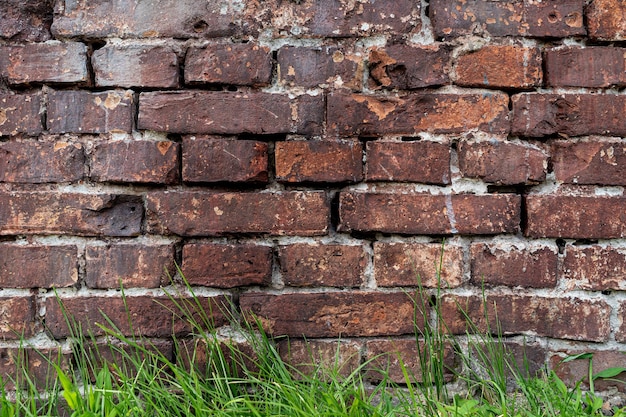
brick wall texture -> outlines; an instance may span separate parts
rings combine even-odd
[[[451,331],[463,335],[467,328],[457,308],[464,305],[480,327],[488,325],[481,313],[482,293],[511,345],[527,344],[536,362],[554,364],[566,354],[595,349],[604,366],[623,366],[621,356],[605,353],[626,349],[626,86],[626,6],[622,0],[356,0],[179,0],[98,2],[59,0],[0,1],[0,349],[15,349],[19,336],[34,339],[42,349],[54,349],[69,333],[56,297],[95,333],[103,311],[124,331],[129,331],[126,308],[134,321],[134,332],[164,342],[172,332],[184,340],[191,331],[169,311],[167,293],[182,286],[177,264],[218,327],[227,324],[229,313],[257,313],[272,335],[289,335],[296,346],[303,337],[330,357],[340,337],[352,365],[394,348],[415,364],[413,297],[430,296],[438,285],[444,286],[438,303]],[[562,374],[574,380],[580,370],[570,367]]]

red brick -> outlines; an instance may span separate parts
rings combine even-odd
[[[487,142],[473,142],[460,141],[458,147],[459,169],[463,177],[479,178],[486,182],[502,185],[527,184],[539,183],[545,181],[548,164],[548,156],[543,151],[525,143],[515,143],[494,139]]]
[[[0,3],[0,31],[0,38],[15,41],[41,42],[51,39],[50,28],[53,17],[53,6],[52,2],[41,0],[21,0],[19,1],[9,1]]]
[[[66,234],[90,236],[134,236],[140,233],[143,214],[143,207],[140,198],[132,196],[105,194],[91,194],[17,191],[15,192],[0,192],[0,235],[47,234]]]
[[[155,245],[137,244],[111,244],[106,246],[90,246],[86,248],[85,284],[91,288],[108,289],[133,288],[137,287],[148,288],[157,288],[162,285],[167,285],[170,277],[175,273],[174,260],[174,247],[170,244]]]
[[[593,349],[593,355],[591,359],[582,359],[565,362],[562,361],[568,356],[588,353],[588,351],[574,350],[568,350],[565,352],[558,352],[550,356],[548,362],[549,368],[554,370],[556,374],[567,386],[572,387],[580,385],[582,389],[588,389],[588,374],[590,367],[590,362],[594,374],[601,372],[609,368],[624,367],[624,352],[613,350],[608,351],[604,350]],[[594,381],[594,387],[597,392],[608,392],[610,387],[617,388],[621,391],[624,392],[625,375],[621,374],[612,380],[606,380],[600,377]]]
[[[626,342],[626,303],[621,302],[618,312],[618,319],[620,323],[620,326],[615,333],[615,339],[619,342]]]
[[[524,93],[512,97],[513,109],[512,134],[517,135],[539,137],[558,133],[570,136],[576,136],[592,134],[611,135],[626,135],[626,119],[622,116],[626,110],[626,97],[618,95],[606,94],[558,94]]]
[[[224,244],[202,243],[190,243],[184,245],[182,271],[185,278],[189,284],[221,288],[232,288],[244,286],[258,285],[265,286],[271,283],[272,267],[272,247],[249,244]]]
[[[301,374],[322,379],[335,373],[347,378],[351,374],[357,371],[361,363],[360,344],[346,340],[336,341],[314,340],[291,339],[278,343],[279,354],[284,362],[292,366]],[[294,376],[299,379],[299,373]]]
[[[219,84],[265,86],[270,84],[272,76],[272,56],[269,48],[249,43],[243,44],[217,44],[209,45],[203,49],[195,48],[188,49],[185,60],[185,83],[190,84],[202,84],[206,83]]]
[[[514,233],[519,229],[521,200],[520,196],[508,194],[492,195],[474,195],[468,194],[454,195],[408,194],[363,192],[340,193],[340,223],[338,229],[342,231],[362,231],[387,233],[440,235],[451,234],[487,234]]]
[[[552,165],[557,180],[565,183],[611,185],[626,185],[626,153],[621,139],[609,139],[592,137],[584,141],[556,141],[552,143]]]
[[[622,290],[626,289],[626,251],[622,248],[609,246],[605,247],[595,245],[586,247],[572,246],[567,246],[562,266],[562,277],[566,282],[566,287],[569,288],[598,291],[613,290]]]
[[[600,88],[612,86],[625,86],[626,82],[624,56],[626,49],[622,48],[595,46],[585,48],[567,47],[549,49],[545,52],[546,74],[546,85],[559,87],[563,86]]]
[[[545,237],[553,237],[583,239],[605,239],[626,237],[626,214],[623,209],[626,202],[626,197],[618,196],[574,196],[552,195],[528,195],[526,199],[527,223],[525,235],[532,238]]]
[[[96,86],[105,87],[123,87],[127,88],[136,87],[171,88],[179,87],[179,78],[178,57],[170,47],[135,44],[131,45],[114,45],[108,44],[94,52],[91,59],[95,77]]]
[[[180,145],[174,142],[168,141],[133,140],[124,140],[122,141],[113,141],[99,142],[94,146],[91,157],[91,168],[90,177],[95,181],[110,182],[173,184],[179,181],[179,160],[178,156]]]
[[[76,284],[78,280],[78,251],[76,246],[70,245],[57,246],[25,245],[9,243],[1,243],[0,248],[0,286],[4,288],[39,288],[68,287]]]
[[[456,77],[455,84],[463,86],[491,88],[530,88],[542,85],[542,57],[539,49],[512,45],[488,45],[476,51],[470,52],[459,57],[456,62]]]
[[[208,378],[213,378],[216,373],[224,374],[222,366],[226,365],[230,376],[247,377],[254,373],[259,373],[259,359],[254,347],[247,340],[221,339],[213,339],[204,334],[193,338],[176,340],[176,364],[186,370],[192,370]],[[222,355],[218,361],[216,355]]]
[[[457,287],[462,284],[463,276],[463,250],[460,246],[449,245],[443,246],[437,243],[410,243],[388,242],[374,242],[374,274],[378,287],[412,286],[435,287]]]
[[[38,387],[52,387],[54,383],[58,382],[56,372],[52,364],[60,366],[63,371],[69,372],[71,356],[68,352],[63,353],[62,348],[37,348],[22,346],[18,347],[4,347],[0,348],[0,376],[3,381],[3,390],[12,391],[19,387],[25,390],[33,388],[27,384],[32,383]]]
[[[460,133],[475,129],[496,133],[507,133],[509,129],[508,113],[508,95],[499,92],[480,94],[417,93],[401,96],[379,96],[336,92],[329,95],[327,100],[328,128],[329,133],[342,136],[374,136],[384,134],[414,135],[420,132],[427,131],[437,133]]]
[[[320,286],[343,287],[358,287],[364,284],[364,275],[368,262],[368,258],[363,246],[332,244],[294,244],[279,247],[279,259],[283,282],[289,286],[303,287]]]
[[[235,233],[252,233],[257,234],[310,236],[327,234],[328,230],[330,213],[328,201],[324,192],[274,192],[270,193],[260,192],[236,193],[204,192],[155,192],[147,195],[147,219],[149,232],[160,233],[172,233],[184,236],[217,236]],[[170,214],[177,213],[176,217]]]
[[[328,293],[296,293],[276,295],[257,293],[245,293],[240,296],[241,309],[246,314],[254,313],[268,332],[273,335],[285,335],[295,337],[350,337],[413,334],[415,330],[415,318],[419,327],[423,326],[420,317],[414,318],[414,303],[411,296],[404,292],[381,293],[373,292],[332,292]]]
[[[366,164],[366,181],[390,181],[413,182],[442,185],[450,184],[451,175],[450,168],[450,145],[427,141],[396,142],[388,141],[371,141],[367,143]]]
[[[85,83],[89,81],[87,66],[87,47],[83,43],[75,42],[66,42],[62,43],[42,43],[0,47],[0,75],[11,85],[38,83]]]
[[[82,145],[78,143],[71,143],[61,140],[54,142],[37,142],[33,141],[15,142],[0,142],[0,182],[27,183],[70,182],[81,180],[84,175],[84,166],[85,158]]]
[[[11,135],[15,135],[19,133],[24,133],[28,135],[36,135],[42,132],[43,129],[41,117],[41,94],[37,93],[33,94],[16,94],[0,93],[0,136]]]
[[[177,133],[204,134],[239,134],[243,133],[262,134],[296,133],[307,134],[320,133],[323,119],[323,97],[306,95],[291,99],[285,95],[260,92],[240,93],[234,92],[194,91],[174,91],[170,92],[147,92],[140,95],[138,128],[143,129]]]
[[[133,92],[116,90],[101,92],[77,91],[49,91],[48,96],[47,128],[52,133],[96,133],[119,132],[131,132],[133,123]]]
[[[357,182],[363,179],[362,152],[363,154],[361,142],[351,141],[306,140],[308,141],[285,141],[276,143],[275,148],[276,179],[281,182]]]
[[[182,172],[183,182],[268,182],[268,145],[264,142],[249,140],[226,139],[218,137],[203,137],[187,136],[183,138],[182,164]]]
[[[557,273],[558,251],[556,247],[531,245],[520,249],[514,245],[504,245],[476,243],[470,246],[471,272],[471,282],[479,287],[483,284],[494,286],[500,285],[536,288],[554,288],[557,283]]]
[[[610,333],[610,318],[611,308],[606,302],[571,298],[548,297],[532,295],[487,295],[485,300],[480,296],[467,296],[445,295],[442,300],[442,318],[452,334],[464,334],[468,329],[465,315],[467,315],[479,332],[487,331],[487,315],[491,332],[495,333],[499,326],[503,334],[518,334],[522,333],[555,338],[597,342],[607,341]]]
[[[617,41],[626,40],[626,8],[626,4],[621,0],[591,0],[586,10],[588,31],[591,38],[601,40]]]
[[[0,320],[0,338],[8,340],[22,340],[33,336],[39,328],[38,321],[38,315],[35,297],[31,296],[8,296],[0,298],[0,312],[2,312]]]

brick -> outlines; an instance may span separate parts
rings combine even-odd
[[[179,179],[179,144],[170,141],[134,140],[107,141],[99,142],[94,146],[91,156],[91,167],[90,176],[92,180],[103,182],[150,183],[161,184],[176,184]]]
[[[21,0],[17,1],[9,1],[0,3],[0,14],[2,18],[0,21],[0,38],[16,41],[42,42],[51,39],[50,26],[53,19],[52,3],[45,0]]]
[[[375,136],[385,134],[414,135],[420,132],[427,131],[435,133],[460,133],[475,129],[482,130],[493,133],[507,133],[509,129],[508,112],[508,95],[499,92],[480,94],[417,93],[401,96],[380,96],[334,92],[327,97],[328,132],[332,134],[342,136]]]
[[[464,194],[456,195],[406,194],[366,192],[347,192],[340,194],[340,222],[338,230],[343,232],[348,231],[379,232],[387,233],[439,235],[454,234],[489,234],[514,233],[519,229],[521,200],[520,196],[508,194],[492,195],[478,195]]]
[[[625,48],[593,46],[588,48],[567,47],[548,49],[545,53],[546,77],[546,85],[560,87],[580,87],[603,88],[613,86],[626,86],[626,80],[624,58]]]
[[[29,388],[28,384],[32,382],[34,386],[41,387],[51,387],[57,380],[57,374],[52,364],[58,365],[65,372],[69,372],[71,357],[70,353],[63,353],[60,348],[37,348],[21,346],[19,347],[4,347],[0,348],[0,376],[3,381],[4,390],[14,390],[18,387],[25,390]]]
[[[196,91],[174,91],[170,92],[148,92],[140,94],[138,128],[143,129],[175,133],[204,134],[239,134],[243,133],[264,134],[296,133],[307,134],[321,133],[323,118],[323,97],[306,95],[291,99],[285,95],[260,92],[240,93],[232,92]]]
[[[110,244],[106,246],[88,246],[86,250],[85,283],[90,288],[105,289],[136,288],[157,288],[162,285],[167,285],[170,277],[176,272],[174,265],[174,248],[172,244],[151,245],[139,244]]]
[[[102,92],[76,91],[50,91],[48,95],[47,128],[52,133],[100,133],[117,132],[128,133],[132,130],[133,122],[133,91],[123,91],[115,90]]]
[[[626,304],[622,301],[618,310],[618,320],[620,325],[615,333],[615,337],[616,341],[621,342],[626,342]]]
[[[184,136],[182,147],[182,177],[184,182],[245,182],[264,183],[268,182],[268,146],[266,142],[247,140],[226,139],[219,137]]]
[[[66,234],[86,236],[135,236],[140,234],[143,214],[143,206],[140,198],[135,196],[104,194],[89,194],[69,193],[17,191],[15,192],[0,192],[0,235],[47,234]]]
[[[183,246],[182,270],[183,274],[189,284],[221,288],[231,288],[256,285],[265,286],[271,284],[272,270],[272,247],[252,244],[224,244],[202,243],[190,243]]]
[[[268,193],[258,192],[236,193],[206,192],[181,192],[155,192],[147,195],[147,219],[149,232],[175,234],[183,236],[218,236],[239,233],[310,236],[323,235],[328,232],[330,213],[328,201],[324,192],[274,192]],[[177,216],[171,216],[175,211]]]
[[[586,12],[588,31],[591,38],[599,40],[617,41],[626,40],[626,5],[620,0],[592,0],[587,7]]]
[[[269,48],[250,43],[243,44],[213,44],[201,49],[197,48],[188,48],[185,60],[185,84],[218,84],[264,86],[270,84],[272,76],[272,56]]]
[[[369,141],[366,146],[366,170],[365,177],[367,181],[387,181],[414,182],[441,185],[449,185],[451,180],[450,163],[450,145],[428,141],[393,142],[389,141]]]
[[[557,180],[565,183],[584,184],[615,185],[621,186],[626,184],[626,153],[621,139],[611,139],[591,137],[584,141],[556,141],[552,143],[552,165]]]
[[[590,364],[594,374],[598,373],[610,368],[623,368],[624,352],[613,350],[605,350],[593,349],[593,355],[591,359],[584,359],[562,362],[569,355],[576,355],[588,352],[587,351],[575,350],[568,350],[565,352],[557,352],[549,357],[548,362],[550,369],[554,370],[556,374],[567,386],[572,387],[580,385],[582,389],[588,389],[589,385],[588,376]],[[594,380],[594,389],[598,392],[607,392],[611,387],[623,392],[624,390],[625,374],[620,374],[612,380],[606,380],[602,378],[598,378]]]
[[[195,330],[181,309],[186,307],[197,325],[204,326],[202,315],[204,313],[216,328],[226,324],[225,312],[228,311],[229,299],[225,296],[200,297],[192,298],[161,296],[134,296],[126,295],[126,297],[86,297],[60,298],[52,297],[46,299],[46,326],[54,339],[62,339],[71,335],[65,317],[69,317],[85,332],[90,332],[95,336],[105,335],[105,331],[96,324],[100,324],[109,329],[112,324],[121,334],[130,336],[159,337],[184,336]],[[105,317],[111,321],[110,325]]]
[[[224,374],[223,366],[227,364],[228,375],[247,378],[252,374],[259,374],[259,359],[254,347],[247,340],[241,341],[233,339],[213,339],[204,335],[192,339],[176,339],[176,364],[187,370],[193,370],[208,378],[214,377],[216,373]],[[216,355],[221,355],[217,361]]]
[[[408,45],[397,44],[387,46],[383,48],[375,47],[369,53],[369,64],[370,87],[406,90],[443,85],[449,83],[449,63],[451,55],[451,46],[443,44],[437,44],[417,47]]]
[[[365,270],[368,264],[368,258],[363,246],[332,244],[292,244],[279,247],[278,257],[283,281],[287,286],[306,287],[324,286],[337,287],[358,287],[364,284]]]
[[[291,339],[286,341],[282,341],[278,343],[278,350],[281,357],[284,362],[294,367],[296,371],[304,375],[324,379],[325,377],[337,374],[346,377],[358,370],[361,362],[360,344],[346,340],[336,341]],[[298,378],[301,376],[297,374],[294,376]],[[325,372],[331,372],[329,375]]]
[[[558,248],[542,245],[532,245],[520,248],[515,245],[506,245],[475,243],[470,246],[471,272],[471,282],[478,286],[484,285],[493,286],[502,285],[535,288],[556,288],[557,278]]]
[[[536,147],[525,143],[515,143],[494,139],[489,141],[469,141],[460,141],[458,145],[458,156],[460,173],[463,177],[478,178],[486,182],[500,185],[533,184],[545,181],[548,164],[548,155]]]
[[[275,149],[276,180],[280,182],[357,182],[363,179],[362,152],[362,144],[356,141],[342,141],[308,140],[306,141],[288,141],[276,142]]]
[[[542,82],[542,57],[539,49],[512,45],[488,45],[476,51],[472,51],[459,57],[456,62],[456,77],[455,84],[462,86],[490,88],[516,88],[520,89],[540,86]]]
[[[87,47],[82,43],[74,42],[40,43],[0,47],[0,75],[8,84],[13,85],[36,83],[87,83],[89,79],[87,67]]]
[[[463,250],[460,246],[450,245],[443,246],[437,243],[411,243],[389,242],[374,242],[374,274],[377,286],[382,287],[412,286],[435,287],[449,288],[461,286],[463,279]]]
[[[626,214],[623,210],[626,198],[621,196],[576,196],[554,195],[528,195],[526,199],[527,223],[525,235],[532,238],[545,237],[584,239],[603,239],[618,238],[626,236]]]
[[[62,140],[52,142],[37,142],[33,141],[15,142],[0,142],[0,182],[25,183],[73,182],[82,179],[84,175],[84,166],[85,158],[82,144],[66,142]]]
[[[126,88],[137,87],[168,88],[175,88],[179,86],[179,78],[178,57],[170,47],[135,44],[129,45],[114,45],[108,44],[93,52],[91,60],[95,77],[96,86],[103,87],[122,87]]]
[[[611,307],[603,301],[599,301],[570,298],[547,297],[532,295],[487,295],[485,300],[480,296],[465,296],[447,295],[442,298],[441,316],[452,334],[464,334],[468,330],[465,313],[479,332],[487,331],[487,324],[493,334],[499,327],[503,334],[518,334],[522,333],[561,339],[598,342],[607,341],[610,333],[610,319]]]
[[[576,136],[594,134],[621,136],[626,134],[626,121],[623,117],[626,107],[626,97],[617,95],[597,94],[555,94],[523,93],[512,97],[513,109],[512,134],[533,137],[540,137],[559,133],[570,136]]]
[[[41,133],[43,129],[41,115],[41,94],[37,93],[31,94],[16,94],[0,93],[0,136],[11,135],[22,133],[33,136]]]
[[[626,251],[622,248],[609,246],[605,247],[596,245],[585,247],[568,245],[566,249],[561,271],[562,277],[566,282],[566,287],[570,288],[597,291],[618,290],[622,290],[626,289]]]
[[[0,286],[4,288],[39,288],[68,287],[74,285],[78,282],[78,250],[76,246],[70,245],[55,246],[27,245],[8,243],[1,243],[0,248]]]
[[[583,22],[583,14],[584,0],[567,0],[548,2],[539,2],[532,0],[517,1],[459,0],[432,0],[430,4],[430,17],[436,37],[440,38],[453,37],[475,34],[481,34],[499,37],[504,36],[551,37],[566,37],[586,34]]]
[[[330,292],[328,293],[296,293],[276,295],[257,293],[245,293],[240,296],[241,309],[246,314],[252,313],[259,319],[266,331],[273,335],[285,335],[293,337],[350,337],[413,334],[416,326],[423,326],[422,317],[414,317],[414,303],[409,294],[402,292],[379,293],[375,292]]]
[[[33,336],[39,328],[38,322],[36,301],[34,296],[15,296],[0,297],[0,312],[2,312],[2,316],[0,320],[0,337],[7,340],[22,340]]]

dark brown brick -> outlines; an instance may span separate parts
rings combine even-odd
[[[552,145],[552,165],[557,180],[565,183],[610,185],[626,185],[626,153],[621,139],[609,139],[592,137],[584,141],[555,141]]]
[[[0,38],[15,41],[42,42],[51,39],[50,28],[53,18],[53,6],[52,2],[44,0],[20,0],[18,1],[6,1],[0,3],[0,31]]]
[[[133,92],[116,90],[103,92],[75,91],[49,91],[48,96],[47,128],[52,133],[88,133],[131,132],[133,123]]]
[[[586,10],[588,30],[590,37],[595,39],[602,40],[617,41],[626,40],[626,21],[624,17],[626,13],[626,4],[620,0],[591,0]]]
[[[330,211],[325,192],[278,192],[266,193],[252,192],[244,193],[178,192],[154,192],[147,196],[147,218],[149,231],[159,233],[172,233],[184,236],[216,236],[234,233],[252,233],[257,234],[310,236],[327,234],[328,230]],[[175,211],[177,216],[171,216]]]
[[[374,136],[382,134],[397,134],[412,135],[424,131],[439,133],[459,133],[475,129],[482,130],[493,133],[507,133],[509,129],[508,112],[508,95],[499,92],[480,94],[415,93],[403,96],[379,96],[336,92],[329,95],[327,100],[328,128],[329,133],[341,136]]]
[[[565,352],[557,352],[549,357],[548,363],[549,367],[555,371],[557,376],[569,387],[574,387],[579,385],[584,389],[588,389],[589,385],[588,376],[590,365],[594,374],[598,373],[610,368],[624,367],[624,353],[616,350],[605,350],[593,349],[593,354],[591,359],[582,359],[564,362],[565,357],[590,352],[578,350],[568,350]],[[617,388],[623,392],[626,381],[624,374],[620,374],[614,380],[606,380],[602,378],[598,378],[594,380],[594,387],[597,392],[607,392],[610,387]]]
[[[546,76],[546,85],[560,87],[581,87],[602,88],[612,86],[626,86],[626,79],[624,59],[625,48],[593,46],[584,48],[576,47],[567,47],[550,49],[545,52]]]
[[[102,194],[90,194],[16,191],[18,192],[0,192],[0,235],[45,234],[66,234],[92,236],[134,236],[140,233],[143,214],[143,206],[140,198],[133,196]]]
[[[177,339],[176,348],[176,365],[189,370],[193,369],[200,374],[209,378],[213,378],[216,373],[224,373],[223,365],[228,366],[229,376],[249,377],[252,374],[258,374],[259,370],[259,359],[257,353],[253,345],[246,340],[224,339],[213,339],[204,334],[198,337],[186,339]],[[216,354],[222,355],[224,362],[220,360],[216,360]]]
[[[450,145],[427,141],[396,142],[388,141],[371,141],[367,143],[366,164],[366,181],[390,181],[413,182],[442,185],[450,184],[451,179],[450,164]]]
[[[224,244],[202,243],[190,243],[183,246],[183,258],[182,271],[185,278],[189,284],[221,288],[230,288],[255,285],[265,286],[271,282],[272,268],[272,247],[249,244]]]
[[[356,141],[342,141],[309,140],[305,141],[285,141],[276,143],[275,148],[276,179],[280,182],[357,182],[363,179],[362,148],[361,143]]]
[[[539,288],[554,288],[557,283],[557,273],[558,251],[556,247],[542,246],[532,246],[524,248],[519,248],[514,245],[504,245],[476,243],[470,246],[471,272],[471,282],[479,287],[483,284],[494,286],[500,285]]]
[[[94,146],[91,157],[91,169],[90,176],[94,181],[169,184],[177,183],[179,179],[179,160],[178,156],[180,144],[168,141],[131,140],[99,142]]]
[[[364,231],[389,233],[438,235],[451,234],[487,234],[514,233],[519,229],[521,200],[519,196],[510,194],[490,195],[474,195],[468,194],[454,195],[408,194],[364,192],[349,192],[340,194],[340,231]]]
[[[178,57],[172,49],[164,46],[157,46],[136,44],[130,45],[115,45],[107,44],[102,48],[94,51],[91,59],[94,73],[96,86],[107,87],[122,87],[126,88],[137,87],[174,88],[179,86],[179,78]]]
[[[562,277],[566,282],[566,287],[569,288],[598,291],[613,290],[622,290],[626,289],[626,252],[623,248],[608,246],[606,247],[595,245],[587,247],[571,246],[567,246],[564,260],[562,266]]]
[[[461,286],[463,279],[463,248],[453,245],[446,245],[445,249],[441,244],[433,243],[400,243],[374,242],[374,274],[378,287],[412,286],[435,287],[449,288]]]
[[[196,48],[190,48],[187,52],[185,60],[185,82],[189,84],[201,84],[205,83],[218,84],[263,86],[270,84],[272,76],[272,56],[269,48],[250,43],[243,44],[212,44],[202,49]]]
[[[0,136],[9,135],[15,135],[19,133],[24,133],[28,135],[36,135],[42,132],[43,129],[41,117],[41,94],[37,93],[33,94],[16,94],[0,93]]]
[[[7,288],[41,288],[64,287],[75,285],[78,280],[78,250],[76,246],[71,245],[55,246],[27,245],[8,243],[1,243],[0,248],[0,287]]]
[[[282,276],[285,285],[301,287],[323,286],[340,287],[358,287],[364,284],[364,276],[368,261],[366,252],[362,246],[331,244],[294,244],[279,247],[279,259]]]
[[[108,289],[133,288],[137,287],[146,288],[157,288],[162,285],[167,285],[170,277],[175,273],[174,260],[174,248],[172,244],[153,245],[139,244],[113,244],[105,246],[90,246],[86,248],[85,284],[91,288]]]
[[[218,137],[203,137],[187,136],[183,138],[182,155],[182,172],[183,182],[268,182],[268,145],[264,142],[249,140],[226,139]]]
[[[323,379],[331,375],[335,375],[334,372],[344,377],[348,377],[352,373],[357,371],[361,362],[360,343],[342,340],[338,341],[290,339],[278,343],[279,354],[284,361],[295,368],[300,374]],[[324,373],[330,371],[330,375]],[[300,375],[296,374],[297,379]]]
[[[38,315],[35,297],[31,296],[9,296],[0,298],[0,311],[2,314],[0,320],[0,337],[7,340],[23,340],[33,336],[39,328],[37,316]]]
[[[22,346],[18,347],[4,347],[0,348],[0,376],[3,381],[4,390],[14,390],[18,387],[25,390],[33,388],[27,384],[32,382],[35,386],[42,387],[52,387],[55,382],[58,382],[56,372],[53,364],[58,365],[65,372],[69,372],[71,358],[70,354],[61,350],[61,348],[37,348]]]

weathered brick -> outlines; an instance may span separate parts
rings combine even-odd
[[[439,133],[459,133],[475,129],[496,133],[508,133],[509,129],[508,95],[499,92],[480,94],[417,93],[401,96],[380,96],[334,92],[328,96],[327,105],[328,129],[329,133],[342,136],[374,136],[382,134],[397,134],[412,135],[424,131]]]
[[[37,317],[37,310],[36,301],[34,296],[9,296],[0,298],[0,310],[2,313],[0,320],[0,337],[9,340],[15,340],[26,339],[34,335],[39,328]]]
[[[94,146],[91,156],[91,167],[90,176],[94,181],[109,182],[172,184],[177,183],[179,179],[179,160],[178,156],[180,145],[174,142],[168,141],[132,140],[108,141],[99,142]]]
[[[133,196],[102,194],[90,194],[18,191],[14,192],[0,192],[0,235],[47,234],[67,234],[93,236],[134,236],[140,233],[143,214],[143,206],[140,198]]]
[[[271,335],[285,335],[295,337],[350,337],[413,334],[416,326],[423,326],[422,317],[414,317],[414,301],[410,295],[404,292],[388,292],[384,293],[372,292],[329,292],[327,293],[296,293],[277,295],[258,293],[245,293],[240,296],[241,309],[246,314],[253,313]]]
[[[50,28],[53,19],[53,6],[52,2],[45,0],[18,0],[16,1],[5,1],[0,3],[0,31],[0,38],[15,41],[20,41],[41,42],[51,39]]]
[[[52,91],[48,92],[47,126],[50,133],[96,133],[119,132],[131,132],[133,124],[133,91],[125,91],[115,90],[102,92],[76,91]]]
[[[572,47],[565,47],[549,49],[545,52],[546,78],[547,85],[559,87],[563,86],[600,88],[612,86],[626,86],[626,79],[624,59],[625,48],[593,46],[588,48]]]
[[[456,77],[455,84],[463,86],[491,88],[528,88],[540,86],[542,82],[542,57],[539,49],[512,45],[488,45],[476,51],[470,52],[459,57],[456,62]]]
[[[270,193],[256,192],[241,193],[195,192],[155,192],[147,195],[147,214],[148,228],[151,232],[162,233],[172,233],[184,236],[216,236],[234,233],[246,233],[278,235],[298,235],[302,236],[323,235],[328,232],[330,212],[328,201],[324,192],[274,192]],[[177,216],[171,216],[175,211]]]
[[[305,141],[284,141],[276,143],[275,148],[276,179],[281,182],[357,182],[363,179],[362,148],[361,143],[356,141],[342,141],[309,140]]]
[[[189,84],[200,84],[207,83],[218,84],[262,86],[270,84],[272,76],[272,56],[269,48],[250,43],[241,44],[212,44],[202,49],[196,48],[188,49],[185,60],[185,82]]]
[[[618,319],[620,323],[619,327],[615,333],[615,337],[618,342],[626,342],[626,303],[621,302],[618,312]]]
[[[552,143],[552,165],[557,180],[565,183],[611,185],[626,185],[626,154],[622,140],[591,137],[584,141],[556,141]]]
[[[548,164],[548,155],[536,147],[525,143],[515,143],[495,139],[488,141],[460,141],[458,147],[459,169],[463,177],[479,178],[486,182],[502,185],[525,184],[539,183],[545,181]]]
[[[586,12],[588,31],[591,38],[602,40],[617,41],[626,40],[626,8],[626,4],[620,0],[592,0],[587,7]]]
[[[530,295],[487,295],[485,300],[480,296],[465,296],[447,295],[442,298],[442,319],[452,334],[463,334],[472,328],[467,326],[467,317],[471,320],[476,329],[481,332],[487,331],[487,326],[493,334],[499,329],[503,334],[516,334],[525,333],[554,338],[600,342],[607,341],[610,333],[610,319],[611,307],[603,301]]]
[[[136,87],[171,88],[179,87],[179,78],[178,57],[170,47],[135,44],[129,45],[116,45],[108,44],[93,52],[91,60],[95,77],[96,86],[103,87],[123,87],[127,88]]]
[[[442,185],[450,184],[451,179],[450,164],[450,145],[428,141],[395,142],[389,141],[368,141],[366,147],[366,171],[365,176],[367,181],[390,181],[413,182]]]
[[[447,288],[461,286],[463,278],[463,250],[460,246],[450,245],[443,246],[437,243],[420,243],[374,242],[374,274],[378,287],[412,286],[437,287]]]
[[[470,246],[471,272],[471,282],[479,287],[483,284],[495,286],[499,285],[529,287],[534,288],[554,288],[557,283],[557,273],[558,251],[556,247],[532,245],[520,248],[515,245],[506,245],[475,243]]]
[[[44,387],[51,387],[56,382],[58,377],[53,365],[59,365],[64,372],[68,372],[71,359],[71,355],[67,352],[63,352],[61,348],[38,348],[21,346],[19,347],[4,347],[0,348],[0,377],[2,378],[4,389],[8,391],[20,388],[25,390],[31,388],[28,384],[32,382],[35,386]]]
[[[343,377],[347,377],[354,372],[358,370],[361,362],[360,343],[342,340],[336,341],[291,339],[278,343],[278,350],[282,359],[296,370],[304,375],[323,379],[328,376],[324,371],[336,372]],[[298,378],[299,374],[294,376]]]
[[[243,133],[262,134],[296,133],[307,134],[320,133],[324,114],[323,97],[305,95],[292,99],[285,95],[260,92],[241,93],[233,92],[191,91],[175,91],[171,92],[147,92],[140,95],[138,128],[143,129],[176,133],[205,134],[239,134]]]
[[[176,339],[176,364],[184,369],[192,370],[210,378],[215,376],[216,372],[224,372],[223,365],[228,366],[229,375],[244,377],[248,377],[251,373],[258,373],[259,369],[259,359],[254,347],[247,340],[223,339],[213,339],[206,337],[206,335],[187,339]],[[216,360],[216,354],[222,355],[224,362],[220,360]]]
[[[42,132],[43,129],[41,115],[41,94],[37,93],[33,94],[16,94],[0,93],[0,136],[9,135],[15,135],[19,133],[24,133],[28,135],[36,135]]]
[[[259,245],[247,244],[188,243],[183,246],[182,273],[189,284],[221,288],[232,288],[244,286],[258,285],[265,286],[271,282],[272,268],[272,247]]]
[[[1,243],[0,248],[0,287],[7,288],[40,288],[67,287],[76,284],[78,280],[78,251],[76,246],[70,245],[57,246],[25,245],[10,243]]]
[[[36,83],[85,83],[89,80],[87,66],[87,47],[83,43],[75,42],[41,43],[0,47],[0,74],[8,84],[14,85]]]
[[[268,182],[268,146],[266,142],[247,140],[225,139],[217,136],[213,137],[199,136],[184,136],[182,150],[182,172],[183,182]]]
[[[89,246],[86,250],[85,283],[89,288],[112,289],[143,287],[141,288],[157,288],[162,285],[167,285],[170,276],[175,273],[174,260],[174,247],[170,244],[155,245],[135,244],[112,244],[105,246]]]
[[[624,352],[614,350],[602,350],[594,349],[592,358],[563,362],[566,357],[590,352],[578,350],[568,350],[565,352],[558,352],[550,356],[548,360],[548,365],[566,385],[572,387],[580,385],[583,389],[588,389],[589,385],[588,377],[590,366],[594,374],[601,372],[609,368],[614,368],[623,367]],[[623,392],[626,381],[624,374],[619,374],[614,380],[606,380],[602,378],[598,378],[594,380],[594,386],[596,391],[601,392],[608,392],[610,387],[617,388]],[[622,381],[618,383],[615,379]]]
[[[364,283],[364,276],[368,261],[366,253],[363,246],[332,244],[292,244],[279,247],[279,259],[283,282],[287,285],[301,287],[321,286],[342,287],[358,287]]]
[[[27,183],[70,182],[81,180],[84,175],[84,165],[85,159],[82,145],[78,143],[70,143],[59,140],[55,142],[37,142],[33,141],[13,142],[14,141],[0,143],[0,182]]]
[[[408,194],[365,192],[348,192],[340,194],[340,223],[338,229],[342,231],[362,231],[392,233],[437,235],[448,234],[487,234],[514,233],[519,229],[521,200],[520,196],[508,194],[492,195],[476,195],[466,194],[454,195]]]
[[[605,247],[596,245],[586,247],[572,246],[567,247],[561,270],[562,275],[562,279],[566,280],[566,287],[571,288],[597,291],[614,290],[622,290],[626,289],[626,251],[622,248],[609,246]]]
[[[605,239],[626,237],[626,214],[623,209],[626,202],[626,197],[618,196],[576,196],[554,195],[528,195],[526,199],[527,225],[525,232],[526,236],[535,238],[542,237],[552,237],[586,239]]]

